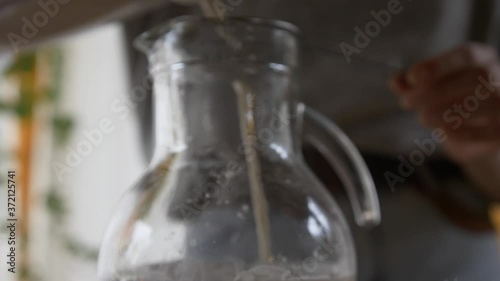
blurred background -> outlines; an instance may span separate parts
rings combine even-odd
[[[18,219],[17,274],[8,273],[4,255],[7,251],[7,238],[5,197],[7,193],[6,185],[1,184],[0,235],[0,281],[24,280],[71,281],[96,280],[96,262],[99,244],[112,209],[122,193],[143,171],[146,163],[140,149],[140,135],[134,113],[124,116],[113,113],[110,109],[112,105],[130,106],[127,95],[129,87],[122,26],[118,24],[108,24],[86,30],[49,44],[15,54],[6,52],[1,55],[0,102],[0,181],[5,183],[8,170],[15,170],[17,183],[17,215]],[[102,121],[106,125],[104,133],[101,129]]]
[[[99,245],[106,225],[120,196],[146,169],[149,145],[146,140],[150,122],[146,108],[139,108],[130,101],[131,79],[144,73],[146,68],[144,57],[138,60],[130,50],[132,37],[169,17],[185,13],[200,14],[199,10],[180,6],[158,9],[156,14],[141,18],[140,14],[170,2],[163,0],[110,0],[104,1],[50,0],[38,1],[16,0],[0,0],[0,183],[0,281],[82,281],[97,280],[96,264]],[[306,85],[320,92],[340,88],[346,99],[328,103],[316,100],[317,108],[324,113],[335,113],[337,123],[353,121],[352,107],[362,110],[348,134],[359,144],[371,143],[384,144],[391,148],[399,148],[397,136],[414,149],[414,135],[404,135],[398,130],[407,120],[416,121],[415,115],[408,114],[401,117],[398,101],[387,88],[386,79],[395,71],[414,62],[404,57],[428,57],[448,49],[465,39],[449,40],[434,49],[426,48],[422,35],[429,41],[444,37],[421,28],[420,33],[413,33],[403,25],[393,24],[372,47],[365,58],[379,58],[358,64],[345,64],[344,57],[316,50],[318,54],[305,70],[317,70],[317,75],[305,80]],[[442,204],[436,208],[427,206],[429,200],[410,188],[393,191],[383,187],[388,204],[383,204],[385,219],[401,229],[403,234],[394,232],[389,228],[380,230],[379,236],[364,233],[359,241],[379,245],[381,236],[389,234],[385,241],[395,258],[390,265],[399,264],[398,250],[391,247],[400,239],[400,245],[409,245],[405,254],[409,257],[425,248],[424,257],[448,254],[456,269],[462,269],[469,260],[477,260],[477,272],[485,272],[484,267],[497,268],[495,261],[479,251],[473,255],[454,253],[470,239],[475,241],[487,236],[488,240],[479,250],[488,248],[490,253],[498,253],[490,241],[494,231],[488,228],[486,234],[474,230],[477,217],[467,218],[454,204]],[[7,209],[5,205],[7,170],[16,170],[17,196],[17,274],[8,273],[5,258],[8,248]],[[41,29],[32,29],[33,36],[13,37],[11,30],[25,31],[25,16],[34,21],[41,10],[50,16]],[[351,41],[353,26],[371,19],[369,11],[364,9],[335,31]],[[310,34],[315,41],[334,46],[334,38],[312,26]],[[418,12],[428,15],[427,5],[431,2],[451,13],[445,4],[454,1],[422,1],[420,7],[414,0]],[[425,216],[434,217],[446,231],[455,232],[452,236],[440,235],[441,228],[424,224]],[[444,28],[433,30],[454,35],[454,29],[467,29],[452,22],[443,21]],[[500,210],[492,206],[491,215],[486,216],[486,223],[500,225]],[[374,91],[380,87],[383,98],[350,95],[368,89]],[[380,261],[379,253],[366,246],[360,257]],[[298,10],[300,16],[287,18],[299,22],[309,22],[310,11]],[[53,15],[39,5],[43,3],[59,3],[59,10]],[[409,241],[422,234],[435,243],[422,245]],[[466,220],[474,231],[460,229],[450,222]],[[327,20],[334,18],[329,11],[320,11],[318,19]],[[376,127],[377,119],[390,119],[386,126]],[[420,271],[418,266],[402,263],[401,272],[406,272],[404,266]],[[382,140],[369,138],[374,130],[382,136]],[[333,72],[324,65],[343,65]],[[324,163],[311,167],[320,174]],[[418,20],[417,12],[402,17]],[[439,193],[434,205],[445,202]],[[332,174],[329,169],[322,176],[328,179]],[[401,47],[402,53],[395,52],[394,44]],[[19,3],[26,4],[20,9],[12,8]],[[437,267],[430,258],[428,268]],[[139,122],[137,113],[142,114],[143,124]],[[265,6],[263,15],[272,14]],[[311,90],[306,97],[313,103]],[[338,8],[337,15],[348,13]],[[441,245],[450,252],[441,253]],[[282,10],[276,3],[274,12]],[[415,50],[407,46],[424,46]],[[383,176],[384,166],[377,174]],[[172,2],[196,2],[186,0]],[[390,1],[378,1],[384,5]]]

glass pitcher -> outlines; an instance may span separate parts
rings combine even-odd
[[[358,151],[340,129],[316,112],[297,102],[294,72],[298,65],[299,42],[297,29],[289,23],[262,19],[227,19],[223,22],[195,17],[180,17],[144,34],[136,40],[136,46],[147,54],[154,83],[156,147],[152,163],[143,177],[123,198],[110,223],[101,247],[99,262],[99,276],[103,281],[282,281],[286,280],[351,281],[356,279],[355,249],[348,226],[334,199],[307,167],[301,155],[302,141],[313,145],[329,160],[347,190],[358,225],[365,226],[377,224],[380,218],[378,202],[372,178]]]

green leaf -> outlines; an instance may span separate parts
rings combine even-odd
[[[35,270],[33,270],[33,267],[23,265],[19,267],[18,273],[20,277],[20,280],[34,280],[38,281],[43,280],[40,276],[40,274],[35,272]]]
[[[64,200],[56,190],[53,189],[47,194],[46,199],[46,205],[49,212],[57,221],[61,222],[67,212],[67,208],[65,204]]]
[[[63,71],[63,52],[59,49],[54,49],[54,50],[51,57],[51,62],[53,74],[52,77],[54,78],[52,82],[52,86],[50,90],[51,91],[50,95],[53,99],[53,101],[56,101],[59,97],[61,91],[60,88],[62,83]]]
[[[54,87],[47,87],[42,90],[43,92],[43,98],[45,98],[52,102],[56,101],[56,94],[53,88]]]
[[[9,67],[8,66],[4,72],[6,76],[20,72],[29,71],[33,69],[34,69],[36,60],[36,53],[34,52],[28,52],[30,53],[25,53],[18,56]]]
[[[56,145],[61,146],[65,144],[68,140],[72,132],[74,125],[73,119],[70,117],[60,115],[62,116],[55,116],[52,121],[53,122],[55,138],[56,140]]]
[[[21,101],[15,106],[15,110],[17,114],[20,118],[31,116],[32,112],[32,101],[28,99],[21,99]]]
[[[0,111],[2,111],[13,110],[14,108],[13,106],[2,102],[0,102]]]
[[[65,244],[66,249],[73,255],[80,258],[87,260],[94,261],[96,261],[98,257],[98,249],[97,249],[84,245],[80,242],[70,238],[68,238]]]

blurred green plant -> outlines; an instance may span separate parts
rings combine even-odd
[[[64,146],[68,141],[71,135],[73,127],[74,127],[74,122],[72,118],[68,116],[64,116],[60,115],[58,116],[54,116],[52,120],[55,138],[56,144],[58,146]]]
[[[66,204],[63,198],[59,193],[57,188],[52,188],[47,192],[45,203],[46,203],[46,207],[49,213],[52,217],[57,223],[62,223],[66,213],[68,212],[68,207],[67,209]]]
[[[35,66],[36,59],[37,53],[35,52],[25,52],[18,56],[17,56],[15,60],[4,70],[3,75],[6,76],[12,75],[21,72],[27,72],[32,70]]]
[[[4,77],[33,73],[41,56],[48,61],[50,73],[50,82],[44,89],[36,88],[37,93],[26,91],[25,87],[21,87],[17,101],[13,104],[0,101],[0,111],[15,115],[19,119],[30,117],[35,107],[40,103],[44,103],[49,102],[52,109],[50,118],[52,125],[54,155],[57,155],[57,151],[63,149],[70,139],[72,134],[75,123],[74,119],[67,114],[61,113],[60,106],[61,88],[63,76],[63,64],[64,54],[60,49],[52,48],[19,54],[7,68],[3,72]],[[52,182],[45,195],[44,200],[44,205],[51,218],[53,230],[61,240],[63,247],[72,255],[81,259],[94,262],[97,260],[98,250],[78,241],[72,236],[65,234],[64,227],[65,219],[70,211],[70,207],[62,194],[65,187],[58,184],[56,179],[52,179]],[[37,274],[28,266],[24,266],[18,269],[22,280],[42,280],[41,275]],[[11,156],[14,152],[8,151],[2,151],[0,154],[0,161],[8,161]],[[0,174],[0,182],[4,182],[6,178]],[[30,241],[23,241],[22,245],[27,246]],[[2,231],[7,228],[2,227]]]
[[[75,240],[70,237],[68,237],[65,242],[65,246],[68,251],[74,256],[78,257],[84,260],[92,261],[96,261],[97,260],[99,251],[80,242]]]

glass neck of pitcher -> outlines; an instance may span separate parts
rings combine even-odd
[[[186,151],[199,157],[222,157],[236,159],[243,157],[248,149],[253,149],[263,155],[285,158],[289,157],[293,151],[291,126],[295,115],[290,111],[291,79],[291,74],[288,69],[267,64],[223,63],[203,63],[169,66],[163,79],[155,78],[155,125],[156,143],[155,160],[161,160],[166,154]],[[235,75],[236,70],[244,66],[249,73]]]
[[[241,150],[249,146],[274,149],[286,155],[290,149],[289,107],[288,103],[292,82],[292,69],[298,66],[298,44],[296,27],[288,23],[272,20],[253,18],[227,18],[222,22],[218,20],[184,17],[176,19],[143,34],[136,41],[136,46],[148,55],[154,82],[156,121],[156,155],[179,151],[186,149],[206,154],[221,153],[241,155]]]

